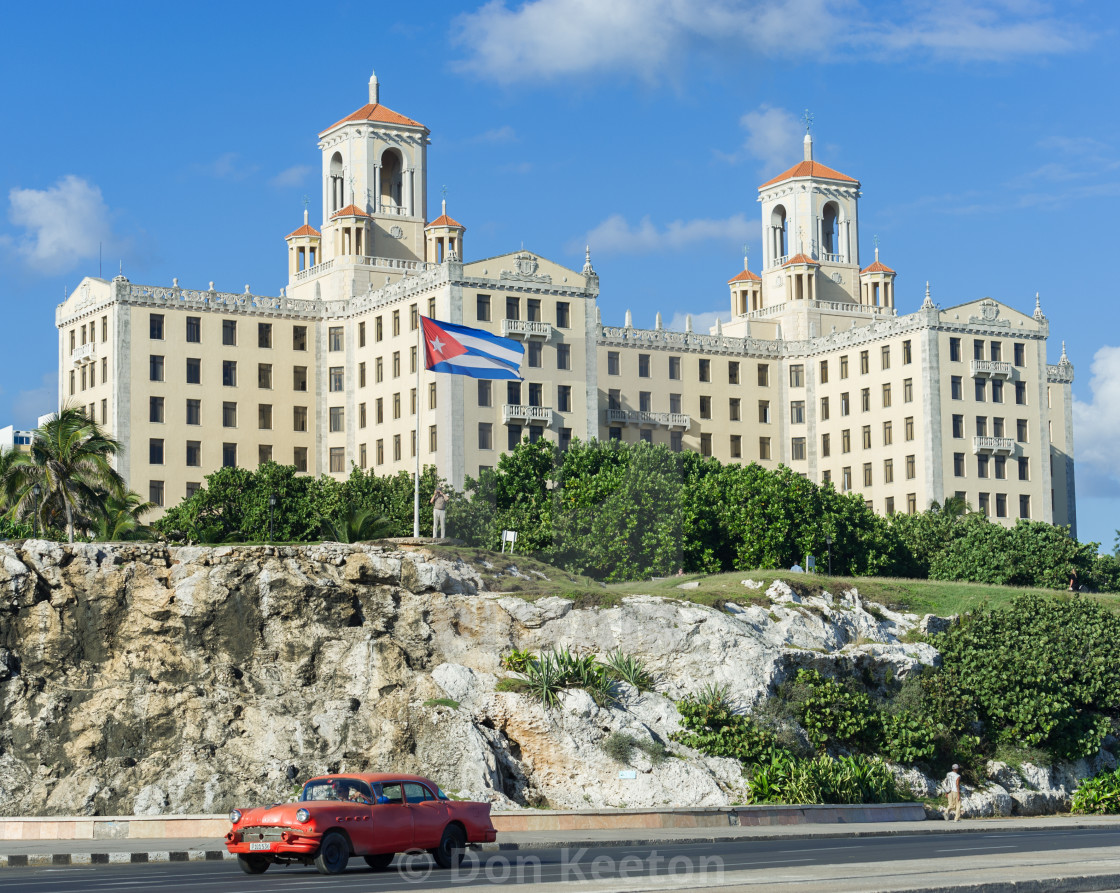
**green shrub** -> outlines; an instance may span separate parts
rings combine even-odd
[[[636,745],[647,757],[653,765],[658,765],[665,761],[671,754],[662,741],[652,738],[639,739]]]
[[[526,649],[515,649],[501,658],[501,665],[504,669],[514,672],[523,673],[533,657],[532,652]]]
[[[1120,813],[1120,768],[1114,771],[1101,774],[1083,783],[1074,793],[1072,799],[1071,812],[1075,814],[1095,814],[1099,815]]]
[[[607,736],[601,744],[602,749],[611,759],[623,764],[629,764],[634,749],[637,744],[636,740],[628,734],[616,731]]]
[[[639,691],[649,691],[653,689],[654,683],[653,677],[639,658],[619,651],[615,651],[608,655],[605,665],[607,670],[615,679],[627,683]]]
[[[787,697],[791,702],[795,715],[814,746],[822,751],[831,746],[842,746],[866,743],[872,731],[872,708],[868,696],[833,680],[826,680],[816,670],[800,669],[792,686],[787,687]]]
[[[807,760],[785,755],[752,767],[748,784],[751,801],[758,803],[825,804],[848,804],[898,802],[912,799],[908,794],[900,790],[890,768],[880,759],[862,755],[834,758],[826,755]]]
[[[449,698],[432,698],[434,699],[429,699],[424,702],[424,707],[440,707],[438,706],[448,707],[452,709],[458,709],[460,702]]]
[[[774,758],[788,753],[778,743],[772,733],[761,728],[747,716],[735,713],[724,688],[709,686],[696,695],[685,698],[677,703],[682,729],[671,736],[672,740],[709,755],[734,758],[745,765]]]

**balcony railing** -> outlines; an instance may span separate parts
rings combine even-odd
[[[534,321],[527,321],[511,319],[503,319],[501,329],[503,337],[515,337],[539,338],[547,341],[550,337],[552,328],[549,323]]]
[[[95,344],[91,342],[76,347],[71,356],[72,362],[77,365],[85,361],[94,359],[96,355]]]
[[[822,262],[829,263],[845,263],[844,258],[842,254],[834,253],[822,252],[821,257]]]
[[[1010,378],[1012,368],[1010,363],[997,361],[975,360],[971,360],[971,377],[1005,378]]]
[[[660,412],[636,410],[607,409],[607,424],[642,425],[652,425],[688,429],[690,425],[690,418],[687,414],[670,412]]]
[[[328,260],[309,268],[296,273],[294,279],[298,282],[318,275],[330,269],[335,263],[352,265],[380,270],[414,272],[430,269],[438,265],[421,261],[395,258],[390,258],[356,255],[342,255]]]
[[[973,441],[973,454],[987,453],[1014,454],[1016,447],[1016,441],[1008,437],[982,436],[974,436]]]
[[[552,408],[519,404],[504,404],[503,409],[503,424],[519,423],[552,425]]]

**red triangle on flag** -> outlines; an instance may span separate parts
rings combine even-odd
[[[459,356],[468,352],[462,344],[430,318],[421,315],[425,350],[425,367],[430,370],[437,364],[446,360]]]

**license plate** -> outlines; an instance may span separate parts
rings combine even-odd
[[[250,851],[267,851],[271,849],[271,842],[250,842],[249,847]]]

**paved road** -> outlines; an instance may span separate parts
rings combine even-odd
[[[471,853],[457,872],[437,870],[426,855],[399,858],[387,872],[370,872],[358,858],[342,876],[326,877],[304,867],[273,867],[261,877],[244,876],[233,862],[146,864],[0,869],[0,884],[6,893],[111,893],[156,890],[166,893],[261,893],[265,891],[349,891],[429,890],[471,886],[570,883],[589,891],[600,881],[631,879],[636,889],[660,886],[679,889],[727,883],[738,871],[799,869],[807,872],[829,866],[847,866],[844,876],[872,880],[888,872],[888,864],[928,859],[932,870],[966,858],[990,868],[1018,865],[1026,857],[1037,859],[1061,851],[1085,851],[1086,859],[1100,859],[1103,852],[1120,861],[1120,830],[983,832],[957,836],[918,834],[893,837],[767,841],[742,840],[728,843],[582,849],[550,849]],[[1079,864],[1077,856],[1062,856],[1062,865]]]

